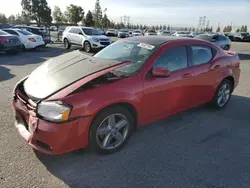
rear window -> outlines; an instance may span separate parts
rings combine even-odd
[[[213,52],[212,48],[206,46],[202,46],[194,45],[192,46],[191,47],[192,51],[192,55],[193,65],[199,65],[204,64],[210,62],[213,57]]]
[[[34,34],[30,32],[25,30],[17,30],[18,32],[24,35],[31,35]]]
[[[0,30],[0,35],[10,35],[8,33]]]

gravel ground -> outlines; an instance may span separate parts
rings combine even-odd
[[[15,56],[0,54],[0,104],[1,108],[0,117],[0,187],[7,188],[29,188],[33,187],[44,188],[62,188],[67,187],[78,188],[118,188],[122,187],[137,188],[166,188],[249,188],[250,180],[250,119],[249,115],[250,107],[250,43],[233,43],[232,49],[240,54],[242,72],[239,85],[226,109],[219,111],[214,111],[203,106],[169,118],[139,129],[131,139],[127,146],[117,153],[105,156],[92,153],[87,150],[83,150],[60,156],[47,156],[33,151],[17,133],[13,124],[13,115],[11,107],[11,93],[15,83],[36,68],[39,64],[48,59],[66,52],[60,45],[51,45],[44,49],[36,51],[25,52]]]

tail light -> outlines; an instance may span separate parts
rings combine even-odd
[[[28,40],[32,42],[36,42],[37,41],[33,38],[28,38]]]
[[[8,38],[0,38],[0,42],[5,43],[7,43],[9,41]]]

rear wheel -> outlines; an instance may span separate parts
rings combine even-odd
[[[103,110],[97,115],[92,123],[90,130],[89,140],[90,148],[96,152],[106,154],[113,153],[117,151],[124,146],[132,134],[133,128],[135,125],[135,121],[131,113],[126,109],[122,107],[118,106],[114,106]]]
[[[231,97],[231,96],[233,89],[233,85],[232,81],[231,81],[227,79],[223,80],[222,82],[217,89],[217,90],[213,99],[212,104],[214,108],[221,109],[225,107],[228,103]]]
[[[229,44],[228,46],[227,44],[224,48],[224,50],[229,50],[230,48]]]
[[[71,44],[69,42],[67,38],[65,38],[64,41],[64,45],[65,49],[70,49],[71,48]]]

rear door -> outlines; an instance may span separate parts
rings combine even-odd
[[[199,105],[212,99],[212,98],[214,94],[214,88],[215,80],[218,76],[220,67],[221,66],[213,64],[216,62],[215,58],[217,50],[209,46],[202,44],[192,44],[194,45],[189,45],[189,50],[191,61],[191,67],[193,67],[193,75],[194,77],[193,88],[194,106]]]
[[[83,31],[79,28],[75,28],[75,43],[78,45],[82,45],[83,43]]]

